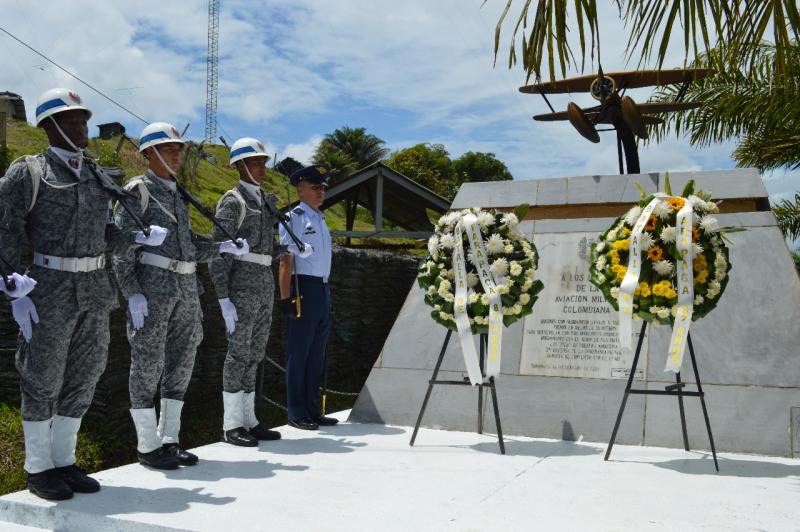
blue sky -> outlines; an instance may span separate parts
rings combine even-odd
[[[492,68],[494,27],[505,2],[496,0],[423,0],[315,1],[309,0],[221,0],[220,45],[219,132],[231,138],[257,136],[275,153],[307,160],[321,136],[340,126],[364,127],[386,141],[392,150],[423,142],[442,142],[454,158],[467,150],[491,151],[506,163],[517,180],[617,172],[615,139],[608,133],[597,146],[577,135],[567,123],[536,123],[529,117],[548,110],[541,98],[517,92],[525,79],[521,69],[505,69],[508,31],[501,38],[502,49],[497,68]],[[134,2],[90,0],[53,1],[0,0],[1,24],[148,120],[172,121],[180,128],[190,122],[189,136],[200,138],[204,133],[207,14],[206,0],[163,1],[141,0]],[[91,125],[119,120],[137,135],[144,125],[4,36],[0,34],[0,55],[8,59],[0,75],[0,89],[22,93],[30,113],[39,94],[53,85],[76,88],[96,112]],[[641,148],[642,171],[718,169],[732,167],[732,142],[698,150],[679,137]],[[626,34],[611,1],[600,2],[603,67],[607,72],[627,68],[622,57]],[[789,197],[800,188],[800,173],[777,172],[764,177],[772,198]],[[552,98],[557,109],[564,109],[568,101],[591,106],[590,96],[576,95]],[[683,58],[679,45],[671,48],[666,65],[681,66]],[[648,90],[629,92],[638,102],[648,99]]]

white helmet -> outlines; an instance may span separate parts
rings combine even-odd
[[[230,165],[232,165],[238,161],[246,158],[259,156],[269,158],[265,151],[264,145],[258,140],[254,138],[242,138],[234,142],[231,148],[230,155]]]
[[[82,110],[87,112],[89,119],[93,114],[88,108],[84,106],[82,100],[77,92],[64,88],[53,88],[42,94],[37,102],[36,113],[36,125],[39,126],[44,119],[61,112],[73,110]]]
[[[139,151],[142,152],[147,148],[161,144],[173,142],[183,144],[185,143],[176,128],[171,124],[164,122],[155,122],[145,127],[141,134],[139,145]]]

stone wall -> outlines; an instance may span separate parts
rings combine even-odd
[[[329,362],[329,386],[338,390],[357,391],[361,389],[415,278],[417,260],[412,257],[380,252],[359,251],[335,247],[331,279],[334,319],[328,350]],[[186,399],[187,412],[218,418],[221,425],[221,387],[222,365],[227,345],[224,333],[224,325],[205,265],[199,271],[206,291],[202,299],[204,315],[204,339],[198,350],[194,372]],[[111,342],[107,367],[99,383],[89,415],[90,420],[100,421],[111,433],[127,439],[133,436],[128,410],[130,406],[128,396],[129,347],[126,338],[123,308],[113,311],[111,318]],[[0,402],[19,404],[19,380],[13,363],[18,328],[10,315],[10,305],[0,304]],[[276,289],[276,309],[266,354],[284,366],[284,321],[278,309]],[[264,392],[272,399],[285,405],[285,391],[282,372],[267,364],[264,379]],[[274,407],[266,407],[265,416],[274,423],[285,422],[285,414]]]

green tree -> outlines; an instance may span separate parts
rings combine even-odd
[[[482,152],[474,152],[470,151],[465,153],[453,161],[453,168],[456,181],[459,185],[465,182],[476,182],[495,181],[512,180],[513,176],[503,162],[497,159],[494,153]]]
[[[385,142],[373,134],[367,133],[366,128],[352,128],[344,126],[326,135],[317,147],[312,157],[312,163],[317,164],[326,164],[331,168],[334,181],[343,179],[362,168],[381,160],[390,152],[385,146]]]
[[[392,153],[386,163],[389,167],[438,194],[449,199],[453,197],[454,192],[453,188],[454,174],[452,162],[445,147],[441,144],[422,143]]]

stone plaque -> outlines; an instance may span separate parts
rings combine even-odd
[[[535,235],[535,243],[541,256],[537,276],[545,285],[534,308],[534,313],[525,319],[519,374],[526,375],[612,379],[627,379],[634,351],[624,352],[619,345],[617,324],[618,314],[605,300],[604,296],[589,280],[589,263],[592,245],[598,233],[547,233]],[[635,378],[642,379],[647,365],[647,341],[643,346]],[[641,321],[635,320],[634,347],[637,341]]]

